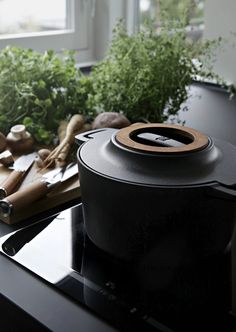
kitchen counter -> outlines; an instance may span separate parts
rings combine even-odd
[[[1,312],[0,331],[45,331],[49,330],[56,331],[94,331],[98,332],[115,331],[115,329],[83,307],[62,294],[38,277],[4,255],[0,254],[0,288],[1,292],[0,303]],[[180,111],[180,119],[185,120],[185,125],[194,128],[212,136],[224,139],[236,145],[236,133],[235,129],[236,117],[236,99],[230,101],[224,91],[213,86],[202,84],[193,84],[191,87],[191,97],[187,103],[190,110],[188,112]],[[0,237],[22,227],[28,223],[22,223],[12,226],[0,222]],[[236,286],[233,284],[234,308],[236,314]],[[236,264],[234,263],[233,280],[236,280]],[[234,253],[234,262],[236,261],[236,253]]]
[[[83,307],[77,304],[65,296],[38,277],[10,259],[2,254],[0,254],[0,306],[1,312],[0,331],[46,331],[48,330],[61,332],[68,331],[81,331],[112,332],[116,330],[87,310]],[[7,225],[1,222],[0,225],[0,236],[5,235],[24,226],[29,223],[22,223],[12,226]]]
[[[88,310],[70,300],[30,273],[0,254],[0,265],[1,269],[0,276],[0,287],[2,296],[0,299],[1,314],[0,331],[45,331],[48,329],[52,331],[71,331],[82,331],[111,332],[116,330],[97,317],[91,314]]]

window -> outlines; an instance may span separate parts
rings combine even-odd
[[[0,0],[0,50],[8,45],[12,45],[29,48],[42,52],[49,49],[53,49],[57,51],[64,49],[69,49],[78,50],[78,63],[83,65],[103,58],[112,36],[112,31],[115,25],[120,18],[125,19],[128,31],[132,33],[137,25],[139,0],[39,0]]]
[[[8,44],[26,47],[30,47],[36,50],[41,51],[52,48],[59,52],[62,48],[79,50],[78,62],[90,62],[103,57],[112,35],[112,30],[119,18],[124,18],[129,32],[132,33],[139,22],[142,24],[147,17],[153,19],[158,29],[159,22],[160,0],[53,0],[0,0],[0,50]],[[204,0],[161,0],[165,8],[172,17],[176,19],[181,11],[190,3],[189,19],[190,25],[186,28],[193,39],[197,39],[201,37],[204,25],[203,24]]]
[[[67,4],[66,0],[53,0],[49,1],[45,0],[36,1],[28,0],[0,0],[0,35],[2,36],[12,34],[16,34],[36,32],[53,31],[64,30],[68,28],[70,24],[66,14],[67,10]],[[14,7],[14,11],[12,10]]]
[[[29,47],[39,51],[44,51],[48,49],[54,49],[59,52],[62,49],[70,49],[79,50],[79,62],[91,61],[92,57],[92,38],[91,40],[93,25],[91,12],[95,0],[0,0],[0,50],[8,45],[14,45],[24,47]]]
[[[161,2],[161,8],[165,10],[170,18],[170,19],[177,20],[179,19],[184,11],[187,10],[187,16],[189,24],[185,27],[189,37],[193,40],[197,40],[202,38],[204,27],[204,0],[166,0]],[[160,0],[140,0],[140,21],[141,27],[147,19],[152,19],[157,30],[160,26]]]

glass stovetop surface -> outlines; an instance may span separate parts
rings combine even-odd
[[[164,270],[152,264],[150,270],[143,271],[142,266],[137,262],[133,263],[120,261],[97,248],[89,239],[86,234],[83,221],[82,204],[65,210],[60,213],[4,236],[0,240],[0,251],[64,293],[107,320],[120,330],[132,331],[136,329],[144,331],[212,331],[210,330],[229,332],[233,331],[234,320],[230,314],[229,282],[230,278],[229,254],[208,258],[200,262],[195,262],[191,266],[183,267],[173,270]]]

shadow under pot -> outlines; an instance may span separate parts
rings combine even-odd
[[[77,153],[85,225],[88,236],[97,247],[118,258],[126,260],[138,260],[153,257],[158,264],[166,264],[171,266],[187,264],[198,257],[204,257],[224,252],[231,241],[235,221],[236,201],[236,148],[227,142],[209,137],[193,129],[177,125],[159,124],[142,124],[138,123],[119,130],[107,128],[83,133],[76,136],[77,142],[80,146]]]

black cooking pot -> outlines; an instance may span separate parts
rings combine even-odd
[[[146,262],[155,256],[155,261],[165,265],[167,261],[173,266],[178,265],[180,261],[186,263],[192,261],[193,257],[199,257],[213,255],[224,251],[230,242],[234,226],[236,206],[236,148],[227,142],[210,138],[195,130],[183,126],[162,124],[135,124],[119,130],[113,129],[101,129],[80,134],[76,138],[80,146],[77,152],[84,217],[87,234],[94,244],[105,251],[119,258],[133,260],[145,257]]]

